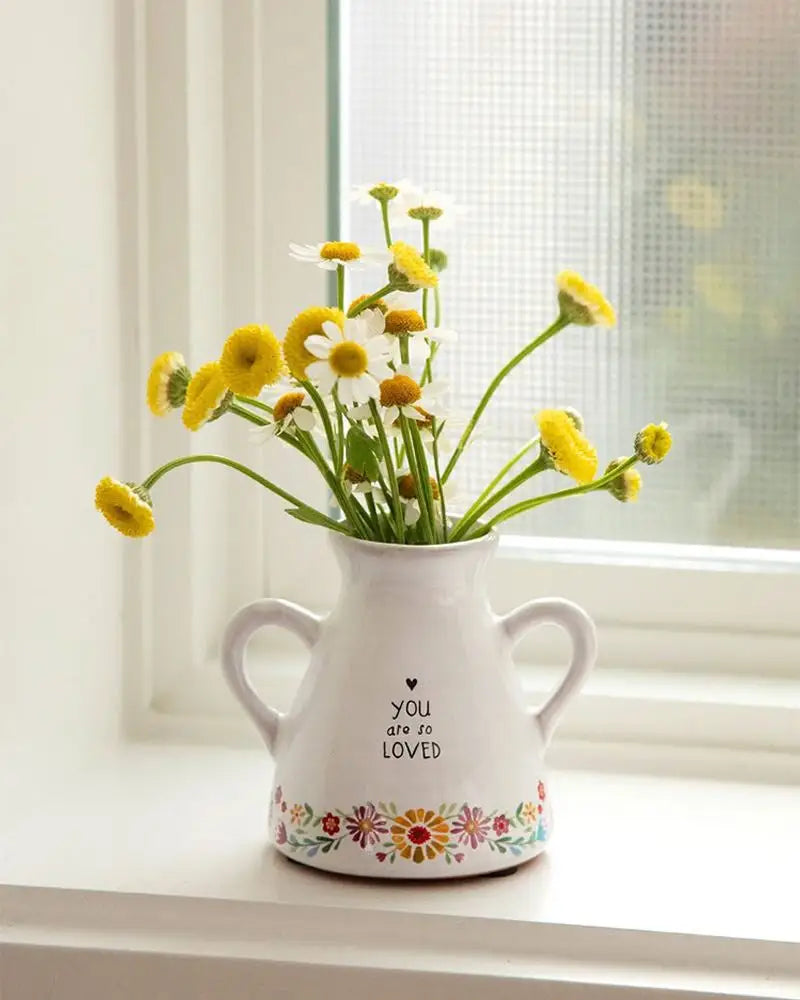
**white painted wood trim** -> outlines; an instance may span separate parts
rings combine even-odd
[[[381,998],[405,1000],[410,989],[418,996],[482,997],[502,985],[503,997],[597,1000],[629,996],[632,989],[652,998],[800,998],[800,968],[795,944],[550,924],[534,924],[494,917],[462,920],[454,916],[312,906],[295,903],[257,903],[46,889],[0,887],[4,925],[0,926],[0,982],[5,1000],[28,998],[43,974],[59,982],[59,1000],[83,997],[91,984],[114,983],[113,1000],[129,1000],[169,981],[175,996],[216,997],[223,982],[226,1000],[251,997],[254,987],[287,990],[286,996],[310,996],[314,986],[334,998],[378,989]]]

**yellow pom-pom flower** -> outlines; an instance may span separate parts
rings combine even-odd
[[[587,326],[596,325],[607,327],[615,326],[616,316],[614,309],[599,290],[573,271],[563,271],[557,277],[558,296],[561,314],[574,324]]]
[[[148,379],[147,386],[147,403],[152,413],[157,416],[163,416],[174,409],[180,408],[185,400],[186,391],[191,375],[182,355],[177,352],[165,352],[154,360]]]
[[[390,250],[392,257],[392,262],[389,266],[389,276],[396,289],[403,291],[415,291],[421,288],[435,288],[438,283],[438,276],[428,265],[420,254],[415,248],[404,242],[398,241],[391,245]]]
[[[573,478],[580,484],[587,484],[595,478],[598,460],[596,450],[577,427],[571,415],[562,410],[543,410],[538,413],[536,418],[539,428],[542,447],[558,471]]]
[[[184,425],[190,430],[197,431],[206,423],[219,417],[228,409],[233,398],[222,376],[218,362],[211,362],[202,366],[193,376],[187,388],[185,403],[182,416]]]
[[[323,322],[334,322],[341,330],[344,323],[344,316],[340,309],[329,307],[310,307],[297,315],[288,328],[282,344],[284,358],[291,374],[300,381],[306,379],[306,367],[319,359],[305,348],[305,342],[311,335],[324,335]]]
[[[641,476],[636,469],[629,467],[622,472],[608,484],[607,488],[611,495],[621,502],[635,502],[638,498],[641,487]],[[603,475],[608,475],[628,460],[627,457],[621,457],[609,463]]]
[[[155,523],[152,508],[152,502],[148,493],[142,486],[132,483],[123,483],[107,476],[100,480],[95,489],[95,507],[117,531],[129,537],[143,537],[154,531]]]
[[[283,372],[283,357],[280,343],[269,327],[264,325],[250,324],[234,331],[228,338],[223,348],[219,364],[220,371],[226,385],[232,392],[253,397],[257,396],[265,385],[271,385],[278,381]]]
[[[666,423],[650,424],[638,432],[635,439],[634,446],[636,454],[640,461],[651,465],[660,463],[670,451],[672,440]]]

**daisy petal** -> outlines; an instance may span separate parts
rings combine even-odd
[[[316,426],[316,419],[314,413],[302,406],[298,406],[293,412],[294,421],[299,428],[304,431],[312,431]]]
[[[322,323],[322,330],[330,340],[339,341],[344,340],[342,331],[338,325],[331,321],[327,320]]]
[[[307,350],[316,357],[322,359],[327,358],[333,346],[332,342],[328,338],[316,334],[312,334],[305,339],[304,345]]]
[[[404,520],[405,524],[410,526],[416,523],[420,517],[420,510],[415,500],[412,500],[405,504]]]
[[[337,386],[337,392],[340,403],[346,407],[352,406],[354,402],[359,401],[355,399],[354,383],[358,380],[353,378],[344,378],[340,377]]]

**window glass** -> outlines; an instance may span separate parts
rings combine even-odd
[[[445,248],[451,262],[443,280],[444,324],[459,330],[460,342],[439,354],[460,410],[468,412],[499,365],[552,320],[555,308],[554,275],[571,267],[605,290],[621,316],[617,330],[572,327],[534,355],[508,381],[481,423],[482,433],[461,465],[460,485],[474,494],[533,432],[533,414],[541,407],[571,405],[580,409],[603,463],[631,451],[634,430],[650,421],[668,420],[676,444],[664,465],[644,472],[639,504],[621,505],[605,494],[548,505],[511,524],[522,534],[793,548],[797,546],[800,432],[798,405],[800,213],[796,179],[800,152],[800,4],[785,0],[446,0],[350,0],[340,6],[342,232],[373,246],[382,239],[378,212],[353,203],[344,194],[352,183],[405,177],[448,192],[469,209],[453,230],[433,235],[433,245]],[[550,472],[523,490],[551,491],[564,484]],[[352,292],[368,289],[369,279],[359,278]]]

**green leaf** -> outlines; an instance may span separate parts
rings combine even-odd
[[[394,802],[390,802],[389,805],[392,812],[392,815],[396,817],[398,812],[396,804]]]
[[[384,814],[388,813],[388,808],[387,804],[383,802],[379,802],[378,805],[380,812]]]
[[[350,533],[344,523],[340,523],[333,520],[320,512],[308,507],[301,508],[287,508],[286,513],[299,521],[323,527],[346,534]]]
[[[349,428],[345,442],[347,462],[354,470],[371,481],[376,480],[378,473],[378,463],[379,443],[375,441],[358,425],[353,424]]]
[[[438,808],[438,813],[443,816],[445,815],[446,807],[446,803],[442,803]]]

